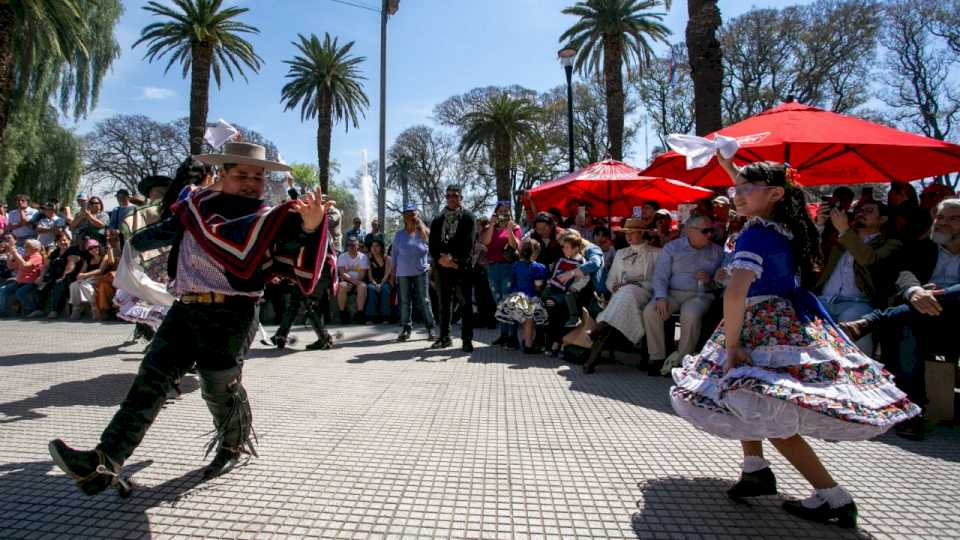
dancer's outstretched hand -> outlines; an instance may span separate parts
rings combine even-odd
[[[300,214],[303,221],[303,228],[305,231],[312,232],[317,229],[322,222],[328,210],[335,205],[335,201],[331,200],[322,200],[322,191],[318,188],[311,192],[307,192],[304,196],[297,200],[294,209]]]
[[[741,347],[736,346],[726,348],[726,362],[724,368],[724,374],[735,368],[744,365],[749,365],[752,363],[749,353]]]

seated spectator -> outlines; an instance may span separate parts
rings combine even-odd
[[[376,324],[384,322],[389,322],[392,310],[391,300],[392,287],[388,280],[392,272],[392,266],[390,258],[386,256],[383,242],[379,239],[374,239],[370,245],[370,252],[368,256],[369,274],[369,281],[366,285],[367,289],[366,312],[367,319]]]
[[[654,225],[659,237],[660,246],[664,246],[680,237],[680,231],[673,225],[673,220],[672,216],[668,210],[658,210],[655,215],[655,220]]]
[[[535,261],[539,254],[540,244],[533,239],[527,238],[522,243],[519,252],[519,260],[512,264],[511,289],[499,304],[496,311],[496,319],[503,325],[510,328],[519,323],[522,329],[522,346],[524,354],[536,354],[543,350],[534,347],[535,325],[545,325],[548,320],[548,314],[539,297],[548,274],[546,267]],[[503,334],[495,343],[511,348],[516,348],[509,336]]]
[[[115,311],[113,300],[117,290],[112,286],[120,256],[121,248],[119,240],[119,231],[109,228],[106,232],[107,240],[104,256],[100,266],[95,285],[94,318],[98,320],[105,320],[111,317]]]
[[[15,238],[18,247],[23,247],[25,241],[36,237],[36,232],[32,223],[38,211],[29,205],[30,201],[29,197],[25,195],[16,195],[15,200],[16,208],[7,215],[7,232],[11,233]]]
[[[124,220],[128,216],[137,208],[133,203],[132,205],[129,191],[125,189],[119,189],[115,195],[118,205],[108,213],[109,218],[108,223],[108,228],[114,230],[119,230]]]
[[[906,243],[917,239],[929,233],[932,223],[932,218],[929,212],[920,208],[917,193],[913,186],[907,182],[893,182],[889,191],[887,204],[890,209],[890,221],[892,225],[892,236]]]
[[[50,301],[57,282],[63,274],[66,266],[70,249],[70,237],[64,232],[58,232],[56,236],[53,250],[49,253],[42,277],[37,282],[37,297],[36,308],[28,314],[29,318],[41,317],[47,313],[44,309]],[[60,300],[64,297],[61,293]],[[63,307],[57,307],[57,311]]]
[[[924,406],[927,400],[926,391],[925,361],[935,354],[948,355],[955,362],[960,352],[960,342],[954,333],[960,325],[960,199],[948,199],[941,202],[938,208],[930,238],[909,247],[910,253],[906,269],[900,273],[896,283],[898,299],[907,303],[894,307],[870,312],[861,319],[839,324],[851,339],[858,340],[872,333],[883,336],[883,362],[894,374],[896,383],[914,403]],[[909,439],[918,440],[924,438],[922,417],[917,417],[896,427],[897,434]],[[900,335],[903,327],[909,327],[916,339],[916,358],[900,358]]]
[[[46,293],[46,302],[42,307],[46,310],[48,319],[55,319],[59,317],[61,312],[65,308],[70,291],[70,287],[92,256],[93,250],[86,250],[82,245],[70,245],[62,254],[52,259],[48,267],[49,275],[45,279],[50,282],[49,289]],[[61,239],[58,239],[58,247],[55,253],[60,251]]]
[[[102,200],[95,196],[88,199],[87,206],[79,211],[70,224],[70,228],[74,230],[76,238],[81,244],[85,245],[85,240],[91,238],[96,239],[98,243],[105,242],[106,238],[105,232],[109,221],[109,216],[103,209],[103,205]]]
[[[0,285],[0,317],[6,317],[9,312],[9,301],[15,296],[21,307],[21,314],[25,316],[33,312],[36,307],[35,299],[36,287],[36,282],[42,274],[44,263],[42,244],[36,239],[29,239],[24,242],[24,255],[20,254],[16,248],[15,239],[7,239],[7,251],[12,256],[8,260],[8,266],[16,272],[15,280]]]
[[[956,196],[953,190],[945,184],[937,183],[933,183],[926,186],[920,195],[919,205],[921,209],[927,211],[933,217],[936,213],[939,203],[946,199],[952,198]]]
[[[652,229],[656,227],[655,223],[658,213],[661,209],[661,205],[656,201],[651,200],[644,202],[641,206],[641,211],[640,215],[641,225],[643,229]]]
[[[888,282],[892,282],[893,276],[889,271],[902,245],[900,241],[887,236],[883,231],[889,219],[887,206],[882,203],[872,201],[857,205],[852,222],[848,218],[846,213],[838,209],[832,211],[830,217],[831,223],[838,234],[837,243],[827,255],[823,271],[814,290],[830,315],[838,322],[858,319],[875,308],[884,308],[890,292]],[[866,355],[873,355],[873,341],[868,335],[856,343]]]
[[[547,285],[552,292],[545,303],[549,314],[548,321],[549,326],[547,339],[553,354],[559,354],[561,341],[567,325],[577,323],[582,309],[590,305],[593,300],[599,274],[603,264],[603,253],[599,247],[582,239],[576,231],[566,230],[560,238],[563,256],[555,262],[553,275]],[[575,265],[569,261],[577,261]]]
[[[853,190],[845,186],[842,186],[835,189],[830,197],[823,201],[820,206],[815,221],[818,230],[821,234],[821,252],[827,254],[837,242],[837,233],[830,219],[830,214],[833,209],[838,209],[844,212],[848,212],[852,206],[855,196]]]
[[[82,317],[85,310],[89,310],[93,316],[97,316],[95,303],[96,297],[96,286],[104,256],[100,243],[94,238],[87,238],[82,246],[88,255],[81,263],[80,270],[75,279],[69,286],[69,301],[71,308],[70,320],[78,320]]]
[[[559,238],[566,230],[556,225],[557,221],[555,221],[554,216],[549,213],[542,212],[536,216],[534,223],[534,228],[527,236],[539,242],[541,246],[539,258],[539,262],[545,266],[552,267],[557,260],[563,256],[563,250]]]
[[[659,372],[666,357],[666,346],[664,332],[664,322],[676,313],[680,314],[681,337],[676,354],[679,359],[694,352],[701,331],[702,319],[714,299],[704,291],[711,285],[722,259],[723,249],[711,241],[715,230],[708,217],[696,215],[685,221],[685,236],[665,245],[657,261],[652,281],[654,302],[648,303],[643,312],[644,328],[647,338],[650,373]]]
[[[582,238],[593,243],[593,232],[592,217],[590,213],[590,207],[589,203],[581,203],[576,207],[576,212],[573,218],[573,222],[569,229],[575,230],[580,234]]]
[[[594,227],[593,232],[594,244],[601,249],[604,255],[604,262],[601,271],[599,292],[605,297],[609,297],[610,292],[606,287],[606,281],[607,275],[615,257],[617,250],[614,244],[614,240],[612,232],[607,226],[601,225]]]
[[[612,296],[606,307],[597,318],[598,326],[591,334],[592,346],[590,356],[584,367],[585,373],[592,373],[606,343],[616,329],[633,344],[639,344],[644,335],[644,330],[642,313],[652,296],[652,280],[655,267],[661,248],[654,246],[658,241],[654,232],[641,229],[642,224],[639,218],[630,218],[625,225],[626,234],[630,247],[617,251],[612,267],[606,278],[606,288],[611,291]]]
[[[50,250],[54,248],[55,240],[58,233],[67,231],[67,223],[65,219],[57,214],[57,205],[56,201],[47,201],[40,212],[36,214],[32,222],[38,239],[46,250]]]
[[[363,323],[367,291],[366,284],[369,267],[369,261],[366,255],[359,252],[360,243],[356,236],[347,234],[346,239],[347,251],[338,256],[337,265],[340,281],[337,292],[337,300],[341,323],[346,325],[349,321],[347,306],[348,298],[350,293],[356,293],[356,305],[355,322]]]
[[[8,214],[7,213],[7,203],[0,201],[0,234],[4,233],[7,227]]]
[[[717,231],[714,237],[713,241],[719,245],[723,246],[729,234],[729,225],[735,215],[731,210],[731,203],[728,197],[721,195],[713,198],[711,202],[712,206],[712,211],[711,216]]]
[[[13,280],[15,275],[15,271],[11,269],[9,262],[13,259],[12,253],[17,248],[11,249],[8,246],[12,243],[15,247],[16,243],[14,236],[11,234],[4,234],[0,243],[0,284]]]

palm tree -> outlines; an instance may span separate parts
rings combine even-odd
[[[281,98],[285,105],[285,111],[301,106],[301,120],[318,117],[317,145],[320,185],[324,194],[328,190],[330,178],[330,161],[331,135],[334,120],[347,122],[346,129],[351,125],[358,128],[358,118],[365,115],[364,109],[370,105],[361,82],[366,78],[359,73],[359,66],[366,58],[350,56],[354,41],[339,47],[338,40],[326,33],[323,42],[315,34],[308,37],[299,34],[299,42],[293,42],[301,54],[283,62],[291,66],[286,76],[290,80],[282,89]]]
[[[581,17],[578,21],[561,35],[559,40],[578,51],[575,66],[580,73],[588,71],[604,77],[607,109],[608,134],[611,158],[623,160],[624,102],[622,67],[625,63],[629,72],[635,64],[639,71],[654,57],[651,41],[660,41],[666,44],[670,31],[661,22],[665,14],[649,11],[660,4],[660,0],[581,0],[571,7],[563,9],[562,13]]]
[[[688,0],[688,12],[689,16],[686,32],[686,40],[691,71],[694,84],[694,95],[696,126],[696,133],[702,136],[722,128],[721,104],[723,84],[722,50],[717,35],[722,22],[717,0]]]
[[[59,89],[61,109],[66,115],[72,102],[73,116],[78,119],[96,104],[101,80],[120,51],[113,34],[114,25],[123,9],[118,0],[2,0],[0,4],[0,144],[12,113],[18,104],[26,100],[43,104]]]
[[[259,34],[259,29],[233,19],[250,10],[246,8],[232,7],[221,8],[223,0],[172,0],[173,7],[151,0],[143,9],[167,20],[153,23],[144,27],[141,38],[134,43],[133,48],[142,43],[149,43],[145,57],[149,61],[159,60],[170,54],[165,73],[176,63],[182,64],[182,77],[191,76],[189,133],[190,137],[190,153],[196,154],[202,153],[209,105],[209,84],[211,71],[218,88],[221,86],[221,71],[225,70],[230,79],[234,80],[234,71],[247,81],[243,65],[257,73],[263,61],[254,51],[253,46],[238,34]]]
[[[459,150],[475,155],[481,149],[487,149],[492,153],[498,200],[512,200],[512,184],[510,174],[514,150],[520,144],[538,139],[537,121],[543,113],[541,108],[527,99],[514,97],[504,91],[492,96],[482,103],[478,109],[463,116],[462,122],[465,127]]]

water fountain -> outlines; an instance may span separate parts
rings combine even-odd
[[[365,148],[362,152],[362,159],[360,183],[361,192],[360,211],[361,217],[363,221],[363,227],[368,230],[373,216],[373,179],[369,172],[369,167],[367,153]]]

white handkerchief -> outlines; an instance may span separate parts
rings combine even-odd
[[[239,131],[221,118],[212,126],[207,128],[204,136],[204,140],[213,147],[217,149],[221,148],[224,144],[238,135]]]
[[[686,168],[689,170],[706,166],[718,151],[724,158],[729,159],[735,155],[739,147],[736,139],[716,134],[714,141],[702,137],[682,134],[672,134],[667,137],[667,143],[673,150],[682,155],[686,156]]]

